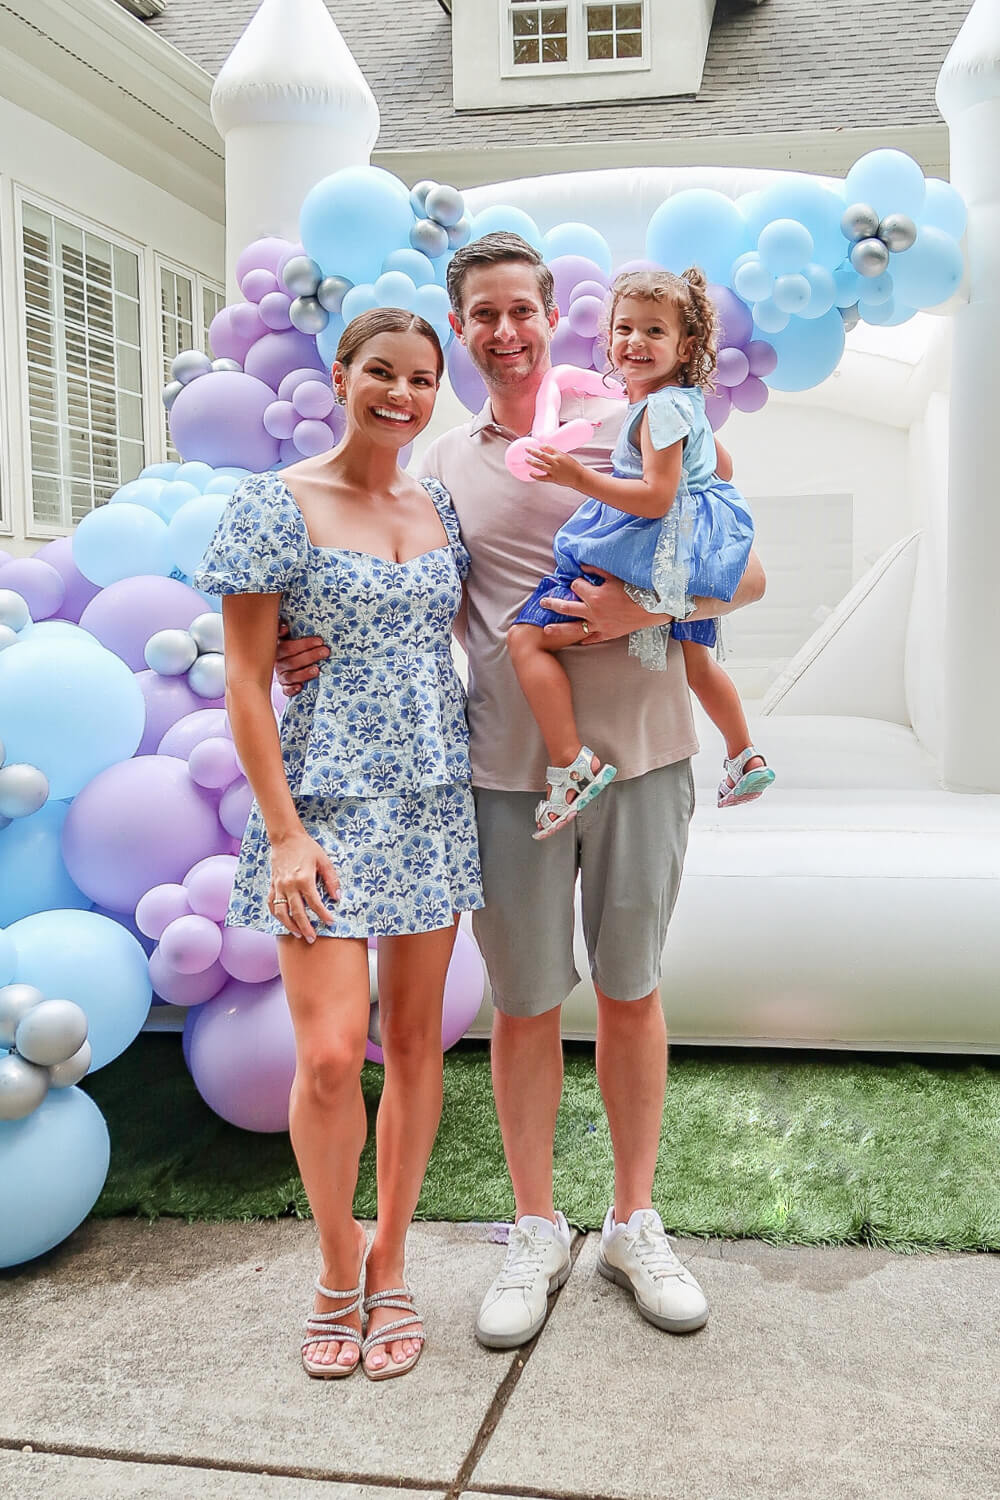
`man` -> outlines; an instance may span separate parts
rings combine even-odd
[[[439,477],[452,496],[472,562],[468,580],[469,723],[486,906],[473,922],[493,990],[492,1073],[496,1104],[517,1209],[503,1268],[487,1293],[477,1319],[476,1336],[486,1347],[513,1348],[532,1338],[544,1324],[550,1295],[570,1274],[570,1230],[553,1202],[553,1139],[562,1083],[561,1005],[580,979],[573,962],[574,888],[580,877],[584,933],[597,999],[597,1075],[611,1130],[615,1170],[614,1201],[605,1220],[599,1264],[602,1274],[632,1290],[642,1316],[667,1331],[688,1332],[706,1323],[708,1306],[695,1277],[677,1259],[651,1201],[667,1071],[667,1041],[659,988],[661,953],[679,885],[694,797],[689,757],[697,749],[681,651],[669,652],[666,672],[652,676],[627,650],[630,631],[670,625],[629,600],[619,580],[576,584],[579,603],[551,602],[568,623],[546,628],[569,648],[561,658],[570,676],[583,740],[620,769],[616,780],[569,829],[542,844],[533,840],[533,806],[545,784],[545,749],[506,652],[505,633],[537,582],[552,569],[552,537],[580,502],[577,493],[550,483],[517,481],[503,464],[507,444],[531,431],[538,385],[550,366],[549,345],[558,321],[551,274],[535,250],[516,235],[496,232],[457,251],[447,271],[452,326],[486,383],[490,399],[476,418],[430,444],[421,472]],[[585,413],[602,422],[580,460],[605,470],[621,419],[620,403],[566,401],[563,416]],[[322,644],[314,640],[283,644],[281,674],[287,684],[311,674]],[[695,617],[708,618],[761,597],[764,577],[754,557],[734,602],[702,601]]]

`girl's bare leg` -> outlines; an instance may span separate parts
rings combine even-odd
[[[377,1120],[378,1223],[367,1261],[366,1294],[405,1285],[405,1239],[416,1205],[440,1119],[442,1099],[442,1007],[445,979],[457,932],[456,925],[435,931],[380,939],[378,956],[379,1008],[385,1079]],[[419,1348],[416,1340],[403,1337],[389,1345],[374,1348],[366,1357],[367,1368],[381,1369],[390,1361],[401,1363]],[[369,1328],[373,1332],[404,1315],[395,1308],[372,1309]]]
[[[732,681],[713,656],[709,647],[687,640],[681,642],[689,686],[698,699],[708,716],[720,731],[725,741],[727,758],[733,758],[752,742],[738,691]],[[763,757],[755,757],[748,761],[744,770],[749,771],[764,765]]]
[[[360,1080],[369,1016],[369,982],[366,940],[321,937],[313,944],[288,936],[278,940],[279,963],[295,1031],[296,1069],[290,1100],[290,1131],[293,1148],[319,1234],[322,1265],[319,1280],[330,1289],[343,1290],[356,1286],[364,1249],[365,1233],[353,1216],[353,1200],[367,1124]],[[311,1346],[308,1357],[315,1362],[351,1366],[358,1361],[358,1348],[350,1342],[333,1340]],[[339,1310],[344,1304],[316,1295],[316,1312]],[[361,1329],[358,1313],[339,1320]]]
[[[549,763],[554,766],[567,766],[576,758],[582,743],[575,716],[569,679],[555,653],[556,649],[547,643],[541,627],[529,624],[515,624],[507,633],[507,645],[520,685],[544,739]]]

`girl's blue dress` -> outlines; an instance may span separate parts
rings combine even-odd
[[[641,478],[643,470],[638,433],[645,410],[650,438],[657,450],[683,440],[682,473],[673,505],[663,518],[636,517],[593,498],[585,500],[554,538],[555,570],[536,589],[515,622],[541,625],[566,622],[567,617],[539,605],[546,596],[576,600],[570,583],[595,566],[622,580],[635,600],[654,613],[672,613],[679,621],[672,628],[654,627],[633,633],[629,648],[647,667],[663,669],[669,635],[714,647],[718,634],[715,620],[683,623],[698,597],[731,600],[745,570],[754,535],[752,520],[740,491],[715,475],[717,454],[701,388],[668,386],[629,406],[612,457],[613,473],[619,478]]]
[[[193,582],[207,594],[281,593],[281,615],[295,636],[320,634],[331,654],[285,708],[279,729],[284,766],[300,820],[337,866],[342,890],[329,927],[311,919],[319,935],[342,937],[387,936],[450,927],[454,913],[483,906],[464,694],[451,657],[452,628],[469,562],[447,491],[434,479],[423,482],[440,515],[446,539],[434,549],[399,564],[365,552],[314,546],[292,493],[276,473],[245,479],[229,501]],[[226,924],[280,935],[287,932],[267,908],[271,851],[259,806],[254,801],[244,835]]]

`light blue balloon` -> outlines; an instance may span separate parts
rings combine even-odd
[[[863,300],[858,304],[859,315],[863,321],[875,326],[891,326],[895,315],[895,303],[892,294],[878,302]]]
[[[238,466],[220,466],[213,471],[216,476],[223,476],[230,475],[242,479],[250,476],[254,471]]]
[[[808,304],[811,294],[811,287],[805,276],[800,273],[787,273],[776,278],[773,289],[772,298],[775,307],[788,314],[799,314]]]
[[[771,335],[780,331],[787,327],[790,315],[779,307],[769,298],[755,304],[753,308],[753,314],[755,326],[758,332],[770,339]]]
[[[226,506],[226,496],[217,494],[205,494],[190,500],[176,512],[169,525],[169,544],[174,565],[185,574],[192,575],[196,572]]]
[[[773,276],[762,264],[755,251],[740,258],[740,262],[735,265],[732,278],[733,287],[739,296],[751,303],[765,300],[770,297],[773,286]]]
[[[443,346],[449,342],[452,335],[449,319],[450,303],[447,293],[440,287],[435,284],[419,288],[416,294],[416,312],[434,327]]]
[[[235,475],[218,473],[206,484],[204,492],[206,495],[215,494],[228,496],[235,492],[242,481]]]
[[[647,231],[645,257],[678,274],[691,266],[699,266],[711,283],[727,284],[733,261],[752,248],[746,224],[732,201],[721,193],[707,189],[691,189],[672,195],[652,214]]]
[[[812,236],[805,226],[792,219],[782,218],[770,222],[762,229],[758,238],[758,252],[763,265],[776,276],[799,272],[812,260],[814,251]]]
[[[875,311],[877,315],[878,326],[887,327],[893,327],[898,326],[910,320],[915,314],[916,310],[900,302],[894,295],[887,303],[879,304]],[[859,305],[860,314],[866,321],[873,322],[876,320],[865,317],[865,310]]]
[[[0,925],[6,926],[32,914],[58,908],[89,909],[93,903],[73,882],[63,861],[61,849],[62,828],[69,811],[68,803],[51,800],[29,817],[14,820],[0,836]]]
[[[102,506],[88,513],[80,522],[73,537],[73,559],[78,570],[90,581],[104,587],[125,578],[143,575],[169,576],[172,566],[167,541],[167,526],[160,516],[141,505],[124,503]]]
[[[19,634],[19,644],[30,639],[37,642],[74,641],[84,645],[89,645],[99,650],[105,649],[94,635],[79,625],[59,620],[46,620],[36,623],[32,622],[25,626]]]
[[[106,1124],[95,1102],[80,1089],[76,1087],[50,1091],[38,1109],[23,1119],[0,1124],[0,1267],[10,1267],[29,1261],[55,1247],[78,1227],[94,1206],[106,1180],[110,1159],[110,1140]]]
[[[836,297],[836,288],[832,272],[818,262],[812,262],[804,268],[802,274],[810,288],[810,295],[806,306],[800,310],[800,316],[810,320],[821,317],[835,305]]]
[[[472,221],[470,240],[475,241],[487,234],[504,231],[517,234],[541,253],[542,247],[542,235],[533,218],[523,211],[510,205],[491,205],[475,216]]]
[[[369,283],[362,283],[352,287],[346,294],[342,302],[341,316],[344,321],[345,326],[358,316],[379,306],[380,304],[373,285]],[[330,325],[324,332],[328,333]],[[317,337],[317,348],[320,341]]]
[[[839,225],[845,206],[841,197],[813,178],[788,173],[783,180],[752,195],[753,202],[744,206],[744,200],[740,200],[741,211],[746,218],[754,244],[766,225],[775,219],[789,219],[800,223],[809,233],[813,241],[812,260],[831,269],[844,259],[848,246]]]
[[[307,255],[319,263],[325,275],[341,275],[357,285],[374,282],[388,253],[406,245],[413,217],[408,191],[393,175],[371,165],[345,168],[318,182],[305,197],[300,214],[300,236]]]
[[[835,302],[839,308],[848,308],[856,305],[862,296],[864,278],[848,263],[840,265],[834,272]]]
[[[911,249],[892,255],[891,268],[895,295],[906,305],[915,308],[934,308],[958,290],[964,275],[964,259],[961,247],[953,237],[934,227],[921,227]]]
[[[201,487],[183,480],[176,479],[165,484],[159,498],[158,511],[162,518],[168,523],[180,508],[190,500],[197,498],[202,492]]]
[[[145,728],[145,700],[132,672],[117,656],[97,644],[63,639],[29,639],[0,652],[0,736],[10,761],[35,765],[48,777],[52,799],[74,797],[98,772],[135,754]]]
[[[140,472],[139,478],[157,478],[165,480],[173,478],[180,465],[175,461],[156,463],[145,466]]]
[[[583,257],[597,263],[607,275],[612,271],[612,254],[606,239],[596,230],[584,223],[568,222],[556,226],[544,236],[542,249],[545,259],[549,262],[561,256],[572,255]]]
[[[373,291],[378,300],[378,305],[384,307],[397,307],[411,312],[415,309],[416,288],[410,277],[399,271],[390,271],[379,276],[374,284]]]
[[[411,248],[403,248],[392,252],[384,260],[381,273],[400,272],[407,276],[417,288],[435,282],[434,264],[425,254]]]
[[[5,985],[10,982],[14,972],[16,957],[13,945],[7,934],[0,930],[0,985]]]
[[[216,470],[209,464],[202,461],[193,460],[182,463],[174,476],[174,481],[182,481],[193,485],[199,492],[203,492],[205,486],[210,479],[214,477]]]
[[[109,504],[129,503],[143,506],[160,515],[159,500],[167,482],[162,478],[140,476],[138,479],[131,481],[120,487],[110,499]]]
[[[793,318],[785,329],[767,335],[777,354],[778,362],[774,371],[763,378],[771,389],[790,392],[805,390],[819,384],[829,376],[838,365],[844,349],[845,335],[842,317],[838,309],[833,308],[821,318],[811,321]]]
[[[874,278],[861,278],[862,284],[858,297],[858,301],[862,306],[862,316],[865,305],[872,307],[889,302],[894,293],[894,284],[892,274],[885,272]]]
[[[118,922],[91,910],[48,910],[26,917],[10,926],[7,932],[16,952],[16,981],[35,985],[47,996],[70,999],[84,1010],[88,1020],[88,1037],[93,1049],[92,1072],[116,1058],[135,1039],[149,1012],[152,992],[145,952],[139,942]]]
[[[844,200],[846,204],[861,202],[870,204],[878,214],[880,219],[891,213],[905,214],[919,221],[925,197],[925,185],[923,172],[918,163],[905,153],[894,149],[884,148],[867,153],[850,168],[844,184]]]
[[[340,339],[346,326],[343,317],[338,314],[331,314],[327,327],[316,336],[317,350],[327,369],[330,370],[336,358]]]
[[[936,227],[959,241],[964,235],[967,223],[967,211],[963,198],[951,184],[941,179],[931,178],[926,180],[924,201],[920,216],[920,226]]]

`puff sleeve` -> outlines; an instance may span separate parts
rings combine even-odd
[[[287,486],[277,475],[269,473],[246,478],[228,500],[213,537],[194,576],[194,586],[207,594],[222,595],[249,593],[282,593],[307,560],[308,536],[304,519]]]
[[[694,426],[695,416],[691,399],[683,389],[676,387],[666,387],[650,394],[647,404],[647,426],[651,442],[658,451],[686,438]]]
[[[437,510],[446,534],[459,576],[464,581],[468,573],[470,565],[470,557],[461,539],[459,524],[449,492],[437,478],[427,477],[420,481],[430,496]]]

